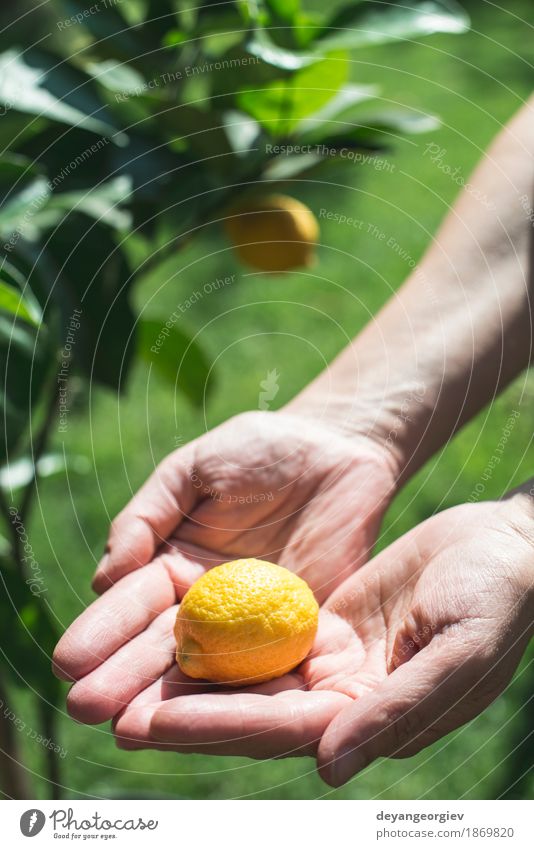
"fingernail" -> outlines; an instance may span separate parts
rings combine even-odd
[[[367,764],[365,757],[358,749],[353,747],[343,749],[332,764],[331,770],[332,782],[335,786],[340,786],[362,770]]]

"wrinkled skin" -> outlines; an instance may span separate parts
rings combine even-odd
[[[479,714],[503,691],[513,674],[532,632],[534,519],[531,503],[518,496],[505,502],[460,506],[435,516],[401,538],[340,585],[322,608],[319,630],[311,656],[297,670],[277,680],[244,690],[226,691],[209,684],[187,680],[172,662],[174,608],[163,613],[153,624],[76,685],[71,692],[71,712],[86,721],[99,721],[116,713],[113,729],[122,748],[155,748],[173,751],[244,755],[257,758],[317,754],[320,773],[327,782],[337,787],[379,756],[408,757]],[[119,597],[128,578],[95,604],[84,630],[94,634],[98,628],[97,605],[108,605],[113,593]]]

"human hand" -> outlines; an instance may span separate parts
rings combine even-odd
[[[534,508],[531,488],[528,496],[520,492],[505,501],[463,505],[434,516],[404,536],[335,592],[329,603],[330,610],[344,605],[347,596],[378,580],[377,601],[384,615],[382,679],[369,693],[338,713],[326,730],[318,748],[318,770],[327,783],[339,786],[379,757],[409,757],[480,714],[508,685],[534,630]]]
[[[154,681],[172,664],[172,630],[173,606],[207,568],[238,557],[259,557],[282,564],[305,578],[320,601],[368,558],[376,539],[380,521],[395,489],[395,470],[387,452],[369,439],[344,437],[301,416],[278,413],[248,413],[235,418],[167,457],[112,525],[107,552],[96,573],[94,587],[100,592],[112,587],[74,622],[58,644],[53,661],[58,676],[77,681],[67,700],[72,715],[81,721],[100,722],[112,717],[140,691]],[[111,682],[112,698],[99,684],[117,664],[121,665],[121,682]],[[161,650],[153,643],[161,637]],[[122,668],[123,656],[130,661]]]
[[[121,748],[152,748],[184,752],[244,755],[257,758],[317,754],[320,772],[327,782],[337,787],[379,756],[408,757],[477,715],[500,694],[513,675],[533,628],[534,510],[518,496],[509,501],[457,507],[435,516],[405,535],[346,581],[323,606],[317,639],[309,659],[290,675],[255,687],[233,692],[187,679],[174,667],[139,695],[115,720],[114,729]],[[113,671],[113,662],[100,686],[109,686],[123,663],[117,657]]]

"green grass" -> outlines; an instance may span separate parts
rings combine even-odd
[[[86,407],[70,414],[66,450],[91,457],[92,471],[86,475],[42,482],[30,536],[43,570],[58,627],[64,628],[93,598],[88,582],[105,541],[108,523],[159,460],[174,447],[176,438],[188,439],[239,411],[257,407],[260,381],[271,368],[280,371],[280,392],[275,403],[283,404],[330,360],[381,306],[409,272],[407,261],[381,241],[353,228],[323,220],[318,264],[312,271],[269,277],[252,274],[237,265],[221,235],[212,229],[167,266],[177,276],[170,282],[162,271],[146,279],[137,291],[137,302],[148,314],[167,316],[195,290],[217,277],[236,274],[236,282],[192,306],[183,317],[183,325],[196,332],[217,367],[217,384],[206,410],[195,410],[139,364],[125,397],[94,389]],[[323,208],[362,219],[394,238],[408,257],[420,257],[456,194],[458,186],[423,154],[429,141],[445,149],[445,161],[467,177],[487,143],[530,93],[533,44],[519,18],[528,18],[531,0],[513,0],[505,13],[492,6],[472,2],[473,32],[461,37],[437,36],[418,44],[403,44],[360,52],[351,65],[353,81],[380,82],[385,98],[440,114],[444,125],[435,133],[397,141],[391,159],[395,170],[379,172],[369,165],[332,168],[329,186],[296,181],[287,188],[318,212]],[[69,752],[63,762],[66,796],[146,795],[205,798],[459,798],[494,798],[516,762],[510,754],[524,719],[512,718],[528,690],[528,674],[520,675],[505,695],[473,723],[410,760],[378,762],[343,789],[331,792],[315,774],[312,760],[255,762],[242,759],[119,752],[107,727],[87,728],[76,725],[63,714],[59,721],[60,743]],[[520,379],[461,433],[436,460],[423,469],[398,498],[387,516],[382,545],[435,511],[465,500],[480,478],[512,408],[522,410],[502,463],[487,483],[486,496],[492,497],[532,474],[532,381]],[[29,724],[35,724],[30,698],[19,696],[15,706]],[[39,747],[28,747],[27,761],[38,774],[42,769]],[[43,780],[36,778],[36,795],[45,793]]]

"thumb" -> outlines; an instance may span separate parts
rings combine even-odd
[[[468,711],[473,702],[464,699],[478,682],[482,671],[479,657],[472,650],[466,655],[465,633],[463,640],[443,634],[436,636],[429,645],[389,675],[370,693],[356,700],[337,715],[326,729],[318,748],[318,766],[321,777],[329,784],[336,787],[343,784],[378,757],[399,757],[412,755],[471,718]],[[476,714],[486,706],[478,702]]]

